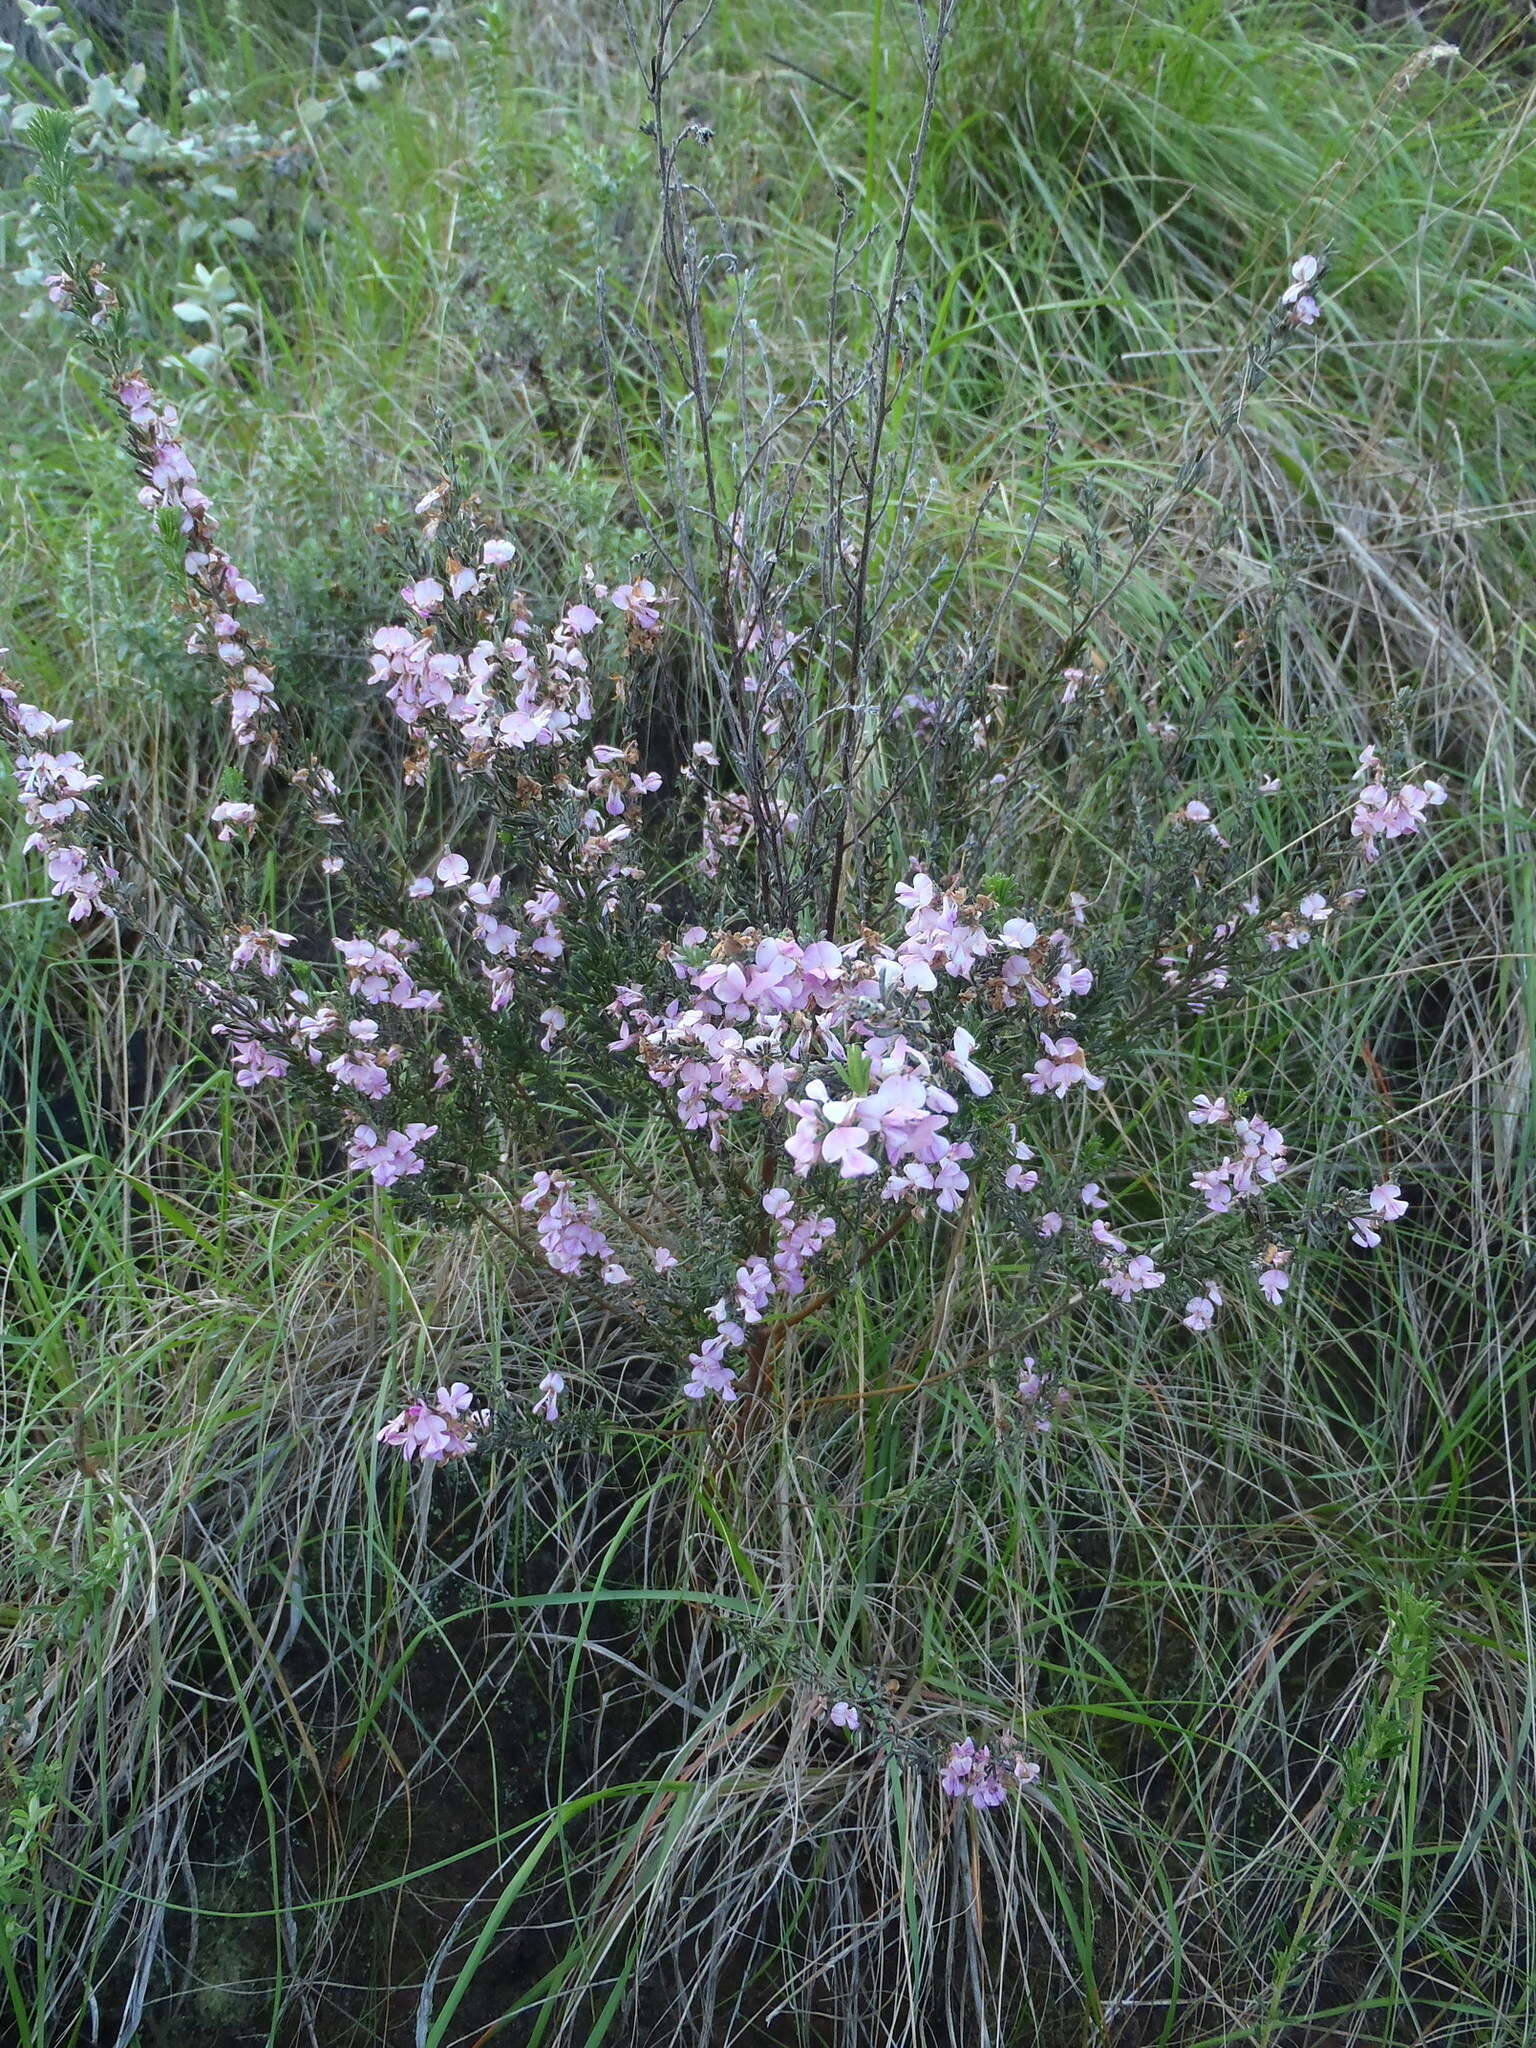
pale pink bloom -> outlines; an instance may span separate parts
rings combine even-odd
[[[492,537],[485,541],[482,551],[482,565],[487,568],[503,567],[514,559],[516,552],[515,546],[510,540],[500,537]]]
[[[681,1390],[690,1400],[702,1400],[712,1391],[728,1404],[740,1398],[735,1384],[736,1376],[734,1369],[724,1363],[724,1356],[731,1340],[723,1333],[705,1341],[698,1351],[689,1355],[690,1376]]]
[[[626,614],[643,633],[652,634],[660,627],[660,616],[657,605],[668,601],[648,579],[638,579],[632,583],[619,586],[609,592],[609,600],[617,609]]]
[[[215,806],[210,813],[210,822],[220,827],[216,837],[222,843],[232,842],[236,828],[248,831],[256,823],[257,811],[252,803],[240,801],[224,801]]]
[[[403,603],[423,620],[430,618],[443,604],[446,594],[444,587],[436,578],[428,576],[419,579],[401,589],[400,594]]]
[[[432,1406],[417,1398],[378,1432],[377,1441],[399,1448],[407,1461],[418,1455],[423,1464],[466,1455],[476,1447],[476,1434],[490,1425],[489,1410],[474,1410],[470,1390],[461,1382],[449,1388],[438,1387]]]
[[[870,1132],[850,1123],[836,1125],[821,1141],[820,1152],[823,1163],[839,1165],[841,1178],[864,1177],[878,1172],[877,1162],[867,1154]],[[843,1104],[829,1105],[828,1109],[843,1108]]]
[[[289,1071],[289,1061],[258,1040],[247,1038],[232,1038],[229,1047],[236,1084],[244,1090],[253,1089],[267,1079],[282,1079]]]
[[[294,944],[294,936],[271,928],[256,928],[241,926],[230,955],[230,966],[235,969],[254,964],[266,978],[275,978],[282,965],[282,950]]]
[[[1164,1284],[1166,1276],[1155,1267],[1155,1263],[1147,1254],[1132,1257],[1124,1267],[1112,1267],[1099,1284],[1117,1299],[1127,1300],[1139,1292],[1155,1290]]]
[[[118,871],[109,863],[78,846],[49,844],[40,832],[26,843],[27,850],[48,846],[45,867],[51,886],[50,893],[55,896],[70,895],[69,921],[78,922],[95,913],[113,914],[103,897],[110,884],[118,879]]]
[[[1084,1207],[1091,1210],[1100,1211],[1107,1209],[1108,1203],[1102,1196],[1099,1182],[1090,1182],[1083,1185],[1080,1191],[1080,1199]]]
[[[1204,1093],[1195,1095],[1193,1105],[1188,1114],[1188,1121],[1197,1126],[1225,1123],[1231,1120],[1231,1112],[1223,1095],[1213,1099]]]
[[[1376,1219],[1370,1216],[1360,1216],[1352,1219],[1351,1236],[1353,1242],[1362,1248],[1374,1248],[1381,1243],[1381,1232],[1375,1227]],[[1261,1275],[1261,1286],[1265,1276]]]
[[[828,1718],[832,1725],[843,1728],[851,1732],[857,1730],[861,1724],[857,1708],[846,1701],[838,1700],[832,1704]]]
[[[1195,1333],[1203,1333],[1210,1330],[1213,1325],[1218,1304],[1208,1295],[1198,1295],[1187,1301],[1185,1313],[1182,1319],[1185,1326]]]
[[[1050,1211],[1037,1220],[1036,1229],[1039,1236],[1047,1239],[1055,1237],[1064,1227],[1064,1219],[1058,1212]]]
[[[940,1775],[940,1789],[950,1799],[968,1798],[979,1811],[1000,1806],[1006,1798],[1006,1786],[996,1772],[989,1747],[976,1748],[973,1739],[968,1737],[953,1746]]]
[[[462,888],[469,878],[470,872],[468,861],[463,856],[450,852],[442,856],[434,871],[437,882],[448,888]]]
[[[1290,1275],[1277,1265],[1265,1265],[1258,1271],[1258,1284],[1268,1304],[1273,1307],[1278,1307],[1282,1297],[1290,1285]]]
[[[359,1125],[349,1141],[347,1163],[354,1171],[367,1171],[379,1187],[390,1187],[403,1178],[421,1174],[426,1164],[415,1149],[436,1134],[438,1127],[410,1122],[403,1131],[390,1130],[381,1139],[374,1127]]]
[[[342,857],[334,855],[329,855],[322,857],[320,865],[322,873],[328,876],[334,876],[343,872],[345,868],[345,862]]]
[[[533,1404],[535,1414],[548,1423],[557,1422],[559,1413],[559,1398],[566,1390],[566,1380],[560,1372],[551,1369],[540,1381],[536,1398]]]
[[[1013,1774],[1018,1787],[1023,1788],[1036,1784],[1041,1776],[1042,1768],[1039,1762],[1016,1756],[1013,1767]]]
[[[676,1268],[679,1263],[678,1257],[665,1245],[655,1247],[652,1253],[652,1263],[656,1273],[663,1274]]]
[[[1396,1221],[1408,1212],[1408,1203],[1402,1196],[1400,1186],[1390,1181],[1385,1181],[1372,1188],[1368,1197],[1370,1207],[1381,1220],[1388,1222]]]
[[[1313,892],[1302,898],[1298,906],[1298,913],[1308,921],[1321,923],[1331,917],[1333,912],[1322,892]]]
[[[1092,1092],[1103,1089],[1104,1080],[1088,1071],[1086,1055],[1075,1039],[1068,1037],[1054,1039],[1041,1034],[1042,1055],[1035,1068],[1023,1075],[1033,1094],[1051,1093],[1063,1101],[1072,1085],[1082,1085]]]
[[[972,1094],[983,1098],[992,1092],[993,1083],[990,1077],[971,1060],[977,1041],[972,1033],[962,1027],[954,1031],[949,1062],[966,1082]]]

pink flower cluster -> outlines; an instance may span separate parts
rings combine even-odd
[[[274,682],[262,646],[251,635],[241,615],[264,602],[263,594],[239,571],[212,537],[216,524],[195,469],[179,437],[179,420],[175,408],[163,402],[138,372],[118,380],[111,388],[128,425],[130,446],[142,481],[138,500],[149,512],[175,511],[185,544],[183,563],[202,614],[187,643],[189,651],[210,654],[222,668],[232,736],[239,747],[261,746],[264,761],[276,759],[277,719]]]
[[[801,1097],[789,1099],[786,1106],[794,1121],[784,1148],[802,1177],[818,1164],[835,1169],[844,1180],[886,1173],[880,1191],[884,1200],[931,1195],[941,1213],[955,1212],[971,1184],[964,1164],[973,1157],[973,1146],[948,1135],[947,1125],[960,1106],[955,1096],[935,1082],[929,1058],[899,1035],[886,1045],[871,1044],[866,1063],[872,1087],[834,1098],[821,1078],[809,1080]]]
[[[111,914],[108,891],[119,878],[117,869],[101,855],[76,842],[73,832],[60,829],[89,814],[88,792],[99,786],[102,778],[87,771],[82,757],[71,751],[55,753],[29,744],[65,732],[70,724],[22,700],[0,665],[0,732],[11,744],[18,799],[30,831],[23,850],[41,853],[53,896],[70,898],[68,917],[74,923],[99,912]]]
[[[370,680],[381,685],[398,718],[432,749],[453,737],[452,759],[461,774],[485,770],[500,752],[556,747],[572,740],[592,716],[588,665],[580,641],[600,623],[590,606],[571,605],[542,646],[530,620],[521,616],[500,640],[482,639],[463,652],[435,644],[429,616],[414,627],[385,625],[374,632]],[[421,601],[421,582],[402,593],[409,608]]]
[[[1404,782],[1393,792],[1385,781],[1385,768],[1373,745],[1368,744],[1361,754],[1355,778],[1365,783],[1355,800],[1350,833],[1362,842],[1362,850],[1367,862],[1380,858],[1380,841],[1416,835],[1424,828],[1429,810],[1446,802],[1447,792],[1438,781]]]
[[[478,565],[445,557],[442,576],[421,575],[399,593],[411,624],[381,626],[372,637],[371,675],[417,743],[406,768],[409,781],[423,781],[431,754],[441,751],[459,774],[483,773],[509,757],[572,745],[593,716],[589,662],[583,643],[601,626],[600,612],[583,600],[569,604],[548,634],[535,628],[521,593],[508,590],[506,572],[515,552],[510,541],[490,536],[481,542]],[[622,617],[631,648],[649,647],[659,634],[665,595],[643,580],[614,587],[592,582],[593,595]],[[429,537],[436,531],[445,488],[441,485],[417,504]],[[611,845],[628,834],[610,829],[600,836]],[[652,789],[649,777],[635,782]]]
[[[631,1280],[604,1232],[598,1227],[599,1209],[594,1196],[575,1197],[571,1182],[560,1174],[540,1171],[519,1203],[523,1211],[536,1217],[536,1229],[542,1255],[554,1271],[569,1276],[579,1276],[589,1260],[598,1265],[603,1282],[614,1287]]]
[[[347,1162],[351,1170],[368,1172],[375,1184],[382,1188],[392,1187],[403,1178],[422,1174],[426,1164],[416,1149],[435,1135],[439,1126],[410,1121],[403,1132],[391,1129],[381,1137],[373,1127],[360,1123],[353,1131],[348,1145]]]
[[[377,1442],[400,1449],[406,1462],[418,1456],[423,1465],[466,1455],[476,1447],[476,1433],[489,1427],[490,1412],[473,1408],[473,1397],[467,1385],[457,1382],[449,1387],[438,1387],[433,1403],[415,1398],[377,1433]]]
[[[1214,1214],[1228,1214],[1237,1202],[1251,1198],[1265,1186],[1272,1185],[1285,1171],[1287,1150],[1283,1134],[1260,1115],[1233,1118],[1222,1097],[1213,1102],[1205,1096],[1198,1096],[1188,1118],[1192,1123],[1207,1125],[1230,1124],[1241,1150],[1222,1159],[1217,1166],[1196,1173],[1189,1184],[1204,1196],[1208,1209]]]
[[[981,989],[993,1008],[1011,1007],[1023,990],[1040,1008],[1054,1007],[1091,985],[1091,974],[1071,957],[1064,934],[1053,934],[1059,957],[1047,982],[1035,970],[1041,955],[1036,927],[1016,918],[993,937],[959,890],[944,890],[922,873],[895,892],[908,913],[902,938],[889,945],[868,934],[849,944],[747,933],[710,936],[696,927],[672,954],[673,968],[690,993],[653,1015],[638,989],[619,989],[612,1008],[621,1025],[612,1049],[636,1051],[656,1084],[673,1092],[683,1128],[708,1131],[714,1147],[726,1118],[753,1105],[769,1113],[784,1106],[793,1122],[786,1149],[802,1175],[820,1164],[848,1181],[885,1173],[883,1198],[932,1196],[940,1209],[954,1210],[970,1183],[963,1164],[973,1153],[946,1129],[960,1104],[941,1076],[952,1076],[976,1097],[992,1092],[993,1078],[976,1062],[977,1038],[964,1026],[952,1031],[948,1045],[920,1045],[927,998],[946,979],[970,982],[988,955],[1001,954],[1000,970]],[[1051,1091],[1060,1095],[1077,1082],[1100,1087],[1075,1039],[1045,1040]]]
[[[775,1242],[770,1258],[754,1254],[736,1269],[734,1290],[711,1305],[708,1312],[717,1328],[688,1358],[689,1374],[682,1391],[690,1400],[702,1400],[712,1392],[729,1404],[738,1398],[735,1368],[726,1362],[728,1352],[746,1345],[748,1328],[763,1321],[775,1296],[795,1297],[805,1291],[805,1266],[836,1233],[835,1220],[816,1213],[798,1214],[792,1196],[783,1188],[773,1188],[764,1195],[762,1205],[774,1228]]]
[[[1010,1789],[1022,1790],[1037,1783],[1041,1775],[1041,1765],[1016,1753],[1005,1774],[993,1757],[990,1746],[977,1747],[972,1737],[967,1737],[953,1745],[940,1773],[940,1790],[952,1801],[968,1800],[979,1812],[993,1809],[1004,1804]]]

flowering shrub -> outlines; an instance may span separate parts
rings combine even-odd
[[[517,547],[448,476],[419,498],[419,560],[370,646],[370,685],[396,737],[406,812],[397,820],[310,755],[285,710],[259,624],[266,599],[230,556],[175,413],[143,376],[116,293],[69,244],[62,142],[38,122],[61,253],[47,292],[100,356],[147,514],[176,540],[191,650],[206,659],[250,793],[218,802],[207,821],[222,901],[144,856],[119,805],[52,715],[0,679],[0,707],[29,838],[72,922],[118,917],[182,977],[245,1095],[300,1099],[342,1142],[346,1172],[429,1213],[491,1215],[531,1269],[643,1336],[685,1407],[733,1431],[771,1416],[784,1342],[904,1242],[931,1245],[936,1272],[980,1241],[1008,1248],[993,1277],[997,1317],[1013,1332],[1051,1330],[1061,1368],[1024,1358],[1011,1423],[1036,1437],[1071,1410],[1071,1329],[1090,1304],[1211,1342],[1229,1316],[1283,1314],[1315,1241],[1375,1248],[1408,1204],[1374,1161],[1351,1189],[1313,1166],[1218,1067],[1188,1092],[1187,1145],[1165,1159],[1157,1185],[1115,1188],[1096,1122],[1128,1112],[1124,1054],[1164,1020],[1240,1010],[1247,989],[1317,947],[1337,948],[1382,854],[1421,833],[1447,792],[1374,748],[1283,860],[1265,853],[1258,824],[1283,784],[1182,795],[1153,831],[1159,889],[1134,918],[1118,902],[1111,870],[1083,871],[1055,903],[1025,903],[1016,877],[948,860],[863,856],[856,886],[841,824],[824,895],[806,886],[837,763],[853,759],[844,716],[815,712],[816,626],[787,624],[788,593],[766,579],[739,518],[723,535],[723,656],[689,590],[633,573],[550,599],[519,584]],[[918,745],[966,734],[954,849],[991,840],[1025,758],[1007,710],[986,697],[960,710],[943,695],[923,697]],[[665,664],[722,663],[727,682],[710,732],[685,732],[674,768],[656,766],[630,714]],[[284,787],[300,799],[302,826],[291,853],[326,912],[302,937],[266,921],[248,854]],[[425,1467],[467,1454],[492,1421],[458,1382],[407,1405],[378,1438]],[[1002,1764],[965,1736],[941,1767],[942,1792],[987,1810],[1040,1776],[1022,1753]],[[1109,667],[1058,666],[1047,693],[1059,716],[1104,699]],[[1310,257],[1274,315],[1276,335],[1317,319]],[[552,1428],[573,1388],[554,1368],[515,1398]],[[142,882],[152,873],[170,922],[145,927]],[[858,1707],[838,1699],[831,1724],[859,1730]]]

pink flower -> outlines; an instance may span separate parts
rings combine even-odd
[[[857,1708],[844,1700],[837,1700],[831,1707],[828,1718],[832,1725],[843,1728],[851,1732],[857,1730],[861,1724]]]
[[[1311,254],[1304,254],[1291,265],[1290,281],[1281,297],[1281,308],[1290,325],[1297,326],[1311,326],[1319,316],[1320,307],[1310,287],[1319,275],[1321,267],[1319,259]]]
[[[735,1383],[736,1375],[734,1369],[723,1362],[730,1340],[723,1333],[705,1341],[698,1351],[689,1355],[690,1374],[681,1391],[690,1400],[702,1400],[711,1392],[715,1393],[726,1403],[734,1403],[739,1397]]]
[[[1258,1285],[1269,1306],[1278,1307],[1290,1284],[1290,1274],[1283,1269],[1290,1257],[1289,1251],[1283,1251],[1278,1247],[1271,1247],[1260,1266],[1258,1273]]]
[[[230,955],[230,966],[235,969],[254,964],[265,977],[276,977],[282,964],[282,950],[295,944],[293,935],[268,928],[257,928],[241,925]]]
[[[559,1413],[559,1398],[567,1390],[564,1376],[556,1370],[550,1370],[539,1383],[537,1398],[533,1404],[535,1414],[550,1423],[557,1422]]]
[[[872,1175],[878,1171],[877,1162],[867,1154],[870,1132],[848,1122],[843,1122],[833,1128],[821,1141],[821,1156],[824,1163],[838,1166],[843,1179]],[[827,1107],[841,1109],[844,1105],[838,1104]]]
[[[381,1139],[374,1127],[359,1125],[349,1141],[347,1163],[353,1170],[368,1172],[378,1187],[391,1187],[402,1178],[422,1174],[426,1164],[415,1149],[436,1134],[438,1127],[412,1122],[403,1131],[391,1130]]]
[[[446,593],[443,584],[435,578],[428,576],[419,579],[401,589],[400,594],[403,603],[423,620],[430,618],[444,603]]]
[[[948,1056],[949,1062],[966,1082],[972,1094],[978,1097],[985,1097],[993,1091],[993,1083],[990,1077],[970,1060],[978,1042],[972,1033],[963,1028],[957,1028],[953,1034],[952,1051]]]
[[[1139,1292],[1156,1290],[1164,1284],[1166,1275],[1158,1270],[1150,1256],[1143,1254],[1132,1258],[1123,1266],[1113,1266],[1099,1284],[1117,1299],[1128,1300]]]
[[[989,1746],[977,1749],[972,1738],[967,1737],[952,1747],[940,1776],[940,1787],[945,1796],[955,1800],[967,1797],[979,1811],[993,1809],[1005,1802],[1008,1788],[996,1771]]]
[[[471,1390],[461,1382],[447,1388],[439,1387],[432,1405],[420,1399],[412,1401],[377,1433],[377,1441],[400,1449],[407,1462],[415,1455],[425,1464],[465,1455],[476,1447],[476,1433],[490,1426],[489,1410],[473,1410]]]
[[[232,842],[236,828],[246,832],[256,823],[257,815],[256,807],[249,802],[237,801],[224,801],[215,806],[210,813],[210,822],[220,827],[216,837],[222,843]]]
[[[1231,1120],[1231,1112],[1223,1095],[1213,1099],[1204,1094],[1197,1094],[1187,1119],[1196,1126],[1224,1123]]]
[[[251,1038],[233,1038],[229,1047],[236,1085],[245,1090],[252,1090],[266,1080],[283,1078],[289,1071],[289,1061],[259,1041]]]
[[[1408,1212],[1408,1203],[1402,1196],[1400,1187],[1394,1182],[1384,1181],[1371,1189],[1368,1199],[1370,1208],[1382,1220],[1388,1222],[1396,1221]]]
[[[1043,1053],[1035,1068],[1023,1075],[1032,1093],[1039,1095],[1050,1093],[1063,1101],[1072,1085],[1081,1085],[1091,1092],[1102,1090],[1105,1082],[1088,1070],[1086,1055],[1075,1039],[1068,1037],[1054,1039],[1041,1034]]]

